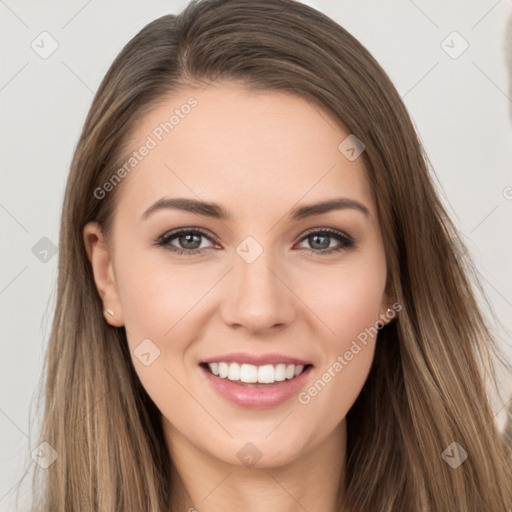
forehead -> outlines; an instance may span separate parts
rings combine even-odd
[[[206,89],[184,89],[163,99],[135,126],[129,150],[138,153],[124,182],[120,202],[129,202],[131,209],[141,212],[152,202],[164,196],[183,196],[214,201],[226,205],[229,210],[242,215],[251,207],[262,213],[261,208],[284,211],[299,203],[344,196],[365,202],[370,211],[374,209],[369,186],[361,157],[351,162],[338,147],[351,134],[332,115],[302,97],[279,91],[252,91],[238,84],[210,84]]]

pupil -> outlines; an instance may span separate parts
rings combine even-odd
[[[189,234],[180,237],[180,244],[184,241],[183,245],[187,248],[194,249],[199,247],[200,245],[200,236],[195,234]],[[195,237],[196,246],[194,246],[194,242],[193,240]],[[187,244],[192,244],[192,247]]]
[[[324,249],[329,247],[329,238],[331,237],[324,235],[314,235],[311,237],[312,239],[311,245],[316,248]],[[320,246],[315,247],[315,243],[316,244],[318,239],[324,239],[323,245],[320,241]]]

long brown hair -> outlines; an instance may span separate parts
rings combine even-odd
[[[200,88],[214,81],[232,81],[253,89],[285,91],[300,96],[333,115],[365,144],[362,156],[375,199],[386,249],[389,277],[402,308],[398,319],[380,330],[373,365],[367,381],[347,417],[346,492],[340,502],[354,512],[428,511],[443,512],[505,512],[512,507],[512,463],[494,420],[486,390],[486,381],[497,387],[493,358],[504,361],[474,298],[480,289],[465,249],[438,196],[435,177],[405,107],[392,82],[370,53],[340,25],[312,8],[292,0],[201,0],[190,3],[180,15],[166,15],[148,24],[124,47],[109,69],[94,98],[76,148],[69,175],[62,212],[56,308],[46,357],[45,406],[40,440],[51,444],[59,458],[41,474],[40,510],[47,512],[108,511],[161,512],[172,510],[170,484],[177,476],[163,436],[160,412],[140,384],[128,352],[125,329],[110,327],[105,321],[81,234],[87,221],[99,221],[107,238],[122,182],[100,200],[94,194],[126,160],[129,140],[139,121],[158,101],[182,87]],[[467,453],[467,459],[455,469],[442,454],[457,449],[456,441]]]

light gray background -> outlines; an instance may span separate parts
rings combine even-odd
[[[2,356],[0,360],[1,389],[0,404],[0,510],[14,510],[11,491],[36,445],[39,419],[33,410],[53,308],[53,293],[57,271],[57,255],[42,262],[31,250],[44,236],[58,244],[59,216],[66,176],[76,142],[94,93],[108,67],[123,45],[150,21],[162,15],[181,11],[186,1],[28,1],[0,0],[2,65],[0,75],[2,173],[0,193],[1,252],[0,287]],[[384,67],[404,99],[442,185],[444,199],[475,260],[498,321],[495,328],[500,344],[512,360],[510,345],[512,326],[512,221],[511,91],[506,63],[506,28],[512,15],[512,0],[434,2],[401,0],[382,2],[377,0],[341,1],[318,0],[305,2],[328,14],[360,40]],[[42,45],[40,33],[46,30],[58,43],[58,49],[44,60],[31,47],[31,43]],[[503,404],[512,394],[512,383],[504,382],[502,399],[497,397],[494,406],[498,425],[504,425]],[[462,42],[452,37],[443,42],[455,30],[469,43],[469,48],[455,60],[442,47],[449,44],[455,52]]]

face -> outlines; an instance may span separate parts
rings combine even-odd
[[[171,445],[186,445],[198,453],[239,467],[251,457],[263,468],[285,464],[314,449],[337,434],[369,373],[376,340],[373,328],[391,304],[386,293],[386,259],[374,203],[361,158],[349,159],[337,147],[351,134],[325,112],[301,98],[281,92],[253,92],[232,84],[212,84],[204,90],[184,90],[163,101],[138,125],[131,144],[138,157],[121,183],[109,247],[97,241],[102,236],[96,224],[87,225],[84,234],[104,307],[114,311],[109,323],[125,326],[133,364],[144,388],[162,413],[165,430]],[[330,205],[317,209],[307,207],[326,202]]]

